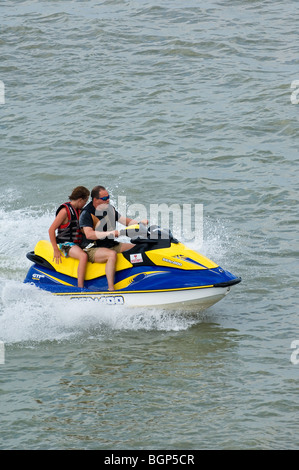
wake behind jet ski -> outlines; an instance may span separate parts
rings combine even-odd
[[[129,227],[120,234],[129,236],[134,246],[125,252],[117,254],[115,281],[115,291],[109,293],[105,271],[105,263],[88,263],[85,276],[84,289],[77,288],[77,276],[78,259],[62,257],[62,263],[56,264],[53,260],[53,248],[50,242],[42,240],[37,243],[34,250],[27,254],[27,258],[34,263],[30,268],[24,281],[56,295],[73,299],[79,299],[114,305],[125,305],[131,307],[145,306],[182,307],[194,307],[199,310],[207,308],[214,304],[227,295],[233,285],[241,282],[241,278],[230,273],[196,251],[190,249],[173,237],[171,232],[156,226],[145,227],[141,225]]]

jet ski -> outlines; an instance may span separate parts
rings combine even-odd
[[[53,249],[51,243],[46,240],[39,241],[32,252],[27,253],[27,258],[34,263],[29,269],[24,282],[32,284],[57,296],[80,300],[87,300],[108,305],[124,305],[129,307],[154,306],[174,308],[180,306],[184,308],[190,307],[200,310],[208,308],[226,296],[233,286],[241,282],[241,278],[230,273],[199,253],[190,249],[173,237],[170,230],[155,226],[145,227],[140,225],[128,227],[120,233],[129,237],[134,246],[127,251],[117,254],[115,281],[115,291],[109,292],[105,272],[105,263],[92,263],[88,262],[86,271],[84,289],[78,288],[76,275],[79,261],[73,258],[62,256],[62,263],[56,264],[53,260]]]

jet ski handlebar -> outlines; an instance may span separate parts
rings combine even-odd
[[[131,238],[132,243],[138,241],[140,244],[142,241],[147,242],[156,242],[159,240],[164,239],[169,240],[174,243],[179,243],[173,236],[172,232],[168,229],[161,228],[157,225],[152,225],[148,227],[142,224],[137,224],[135,225],[129,226],[119,231],[120,236],[127,236]]]

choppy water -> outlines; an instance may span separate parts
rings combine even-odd
[[[5,345],[5,363],[0,366],[0,449],[298,449],[298,385],[299,365],[291,361],[292,342],[298,339],[298,169],[299,105],[291,104],[292,82],[299,79],[298,40],[298,5],[296,1],[179,1],[175,0],[157,1],[6,1],[1,4],[0,79],[5,84],[5,103],[0,105],[1,164],[0,243],[0,339]],[[204,204],[204,245],[193,243],[194,247],[244,279],[224,300],[200,315],[142,309],[137,311],[68,303],[22,283],[30,263],[25,256],[40,238],[45,238],[56,208],[79,183],[92,188],[98,182],[107,186],[114,198],[126,195],[128,203]]]

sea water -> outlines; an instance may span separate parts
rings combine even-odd
[[[1,145],[0,260],[0,449],[298,449],[298,326],[298,166],[299,108],[296,82],[299,78],[298,47],[298,10],[296,1],[163,1],[29,1],[7,1],[1,5],[0,124]],[[129,205],[140,203],[150,212],[150,204],[203,204],[203,240],[181,240],[243,279],[223,300],[204,312],[183,312],[147,308],[131,309],[61,299],[22,283],[31,264],[26,255],[39,239],[46,239],[56,210],[78,184],[91,188],[99,183],[108,188],[114,202],[125,196]]]

